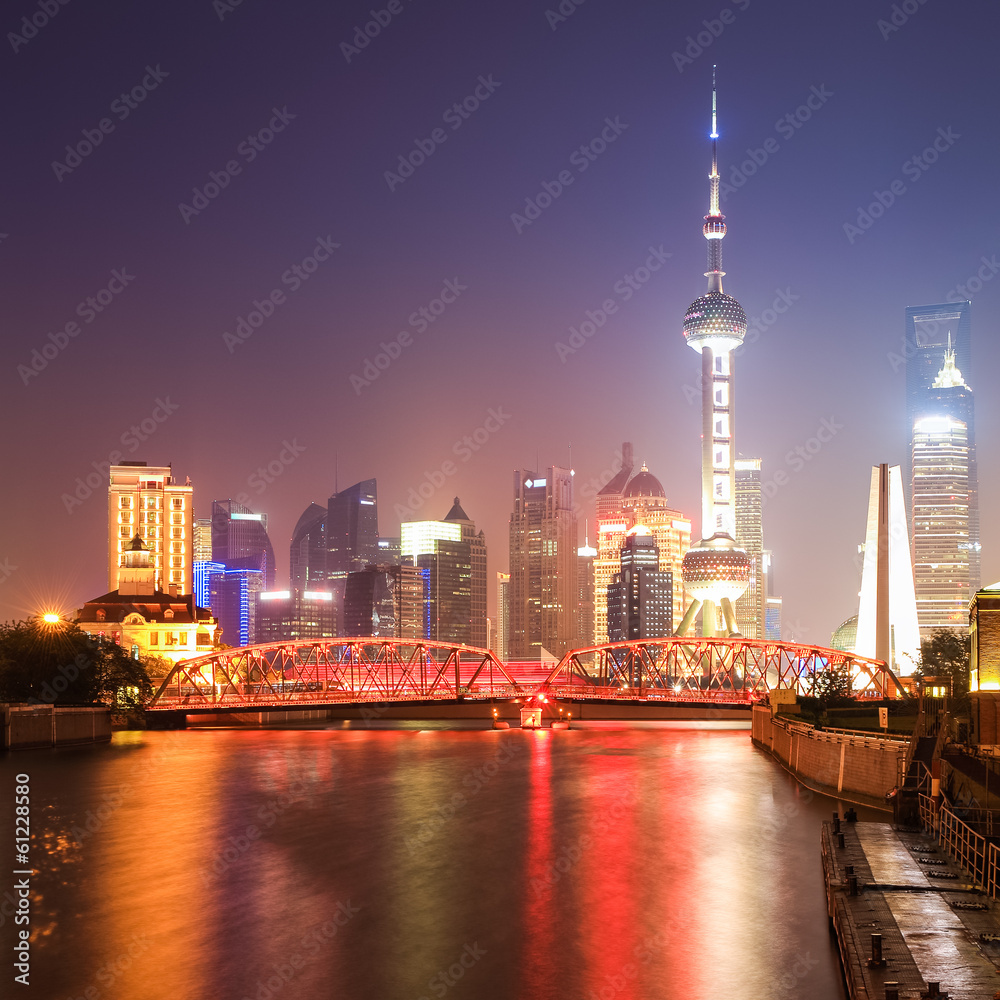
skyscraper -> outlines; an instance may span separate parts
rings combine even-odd
[[[193,488],[188,480],[182,485],[174,479],[171,467],[152,467],[143,462],[123,462],[109,469],[108,546],[108,569],[109,591],[116,591],[123,554],[137,534],[148,548],[156,591],[183,595],[193,592]]]
[[[539,660],[545,651],[558,658],[574,647],[576,639],[577,565],[577,518],[573,502],[572,472],[568,469],[549,467],[543,478],[533,471],[515,470],[513,484],[514,508],[510,518],[510,660]]]
[[[659,553],[659,570],[670,573],[673,587],[672,604],[672,620],[679,622],[684,612],[684,596],[682,576],[683,559],[690,546],[691,525],[689,518],[669,505],[662,484],[643,463],[639,472],[631,477],[624,491],[623,503],[628,529],[642,524],[652,535]],[[620,565],[620,552],[616,572]],[[624,535],[621,540],[622,546],[625,541]]]
[[[577,612],[577,644],[580,648],[594,645],[595,626],[594,565],[598,550],[589,544],[589,537],[584,545],[577,549],[577,583],[578,589]]]
[[[379,558],[378,541],[377,484],[374,478],[357,483],[329,498],[326,526],[328,576],[332,578],[341,577],[353,570],[363,569],[367,564],[376,564]]]
[[[745,636],[752,639],[765,639],[766,597],[762,516],[761,459],[737,459],[735,463],[736,529],[735,541],[750,557],[750,576],[748,590],[736,601],[735,610],[739,631]]]
[[[332,595],[329,591],[307,591],[293,589],[289,591],[271,591],[256,594],[255,624],[256,643],[332,638],[334,634],[335,618]]]
[[[719,200],[717,101],[713,66],[712,121],[712,164],[710,176],[710,208],[702,230],[708,245],[708,292],[694,301],[685,314],[683,330],[686,343],[702,355],[702,540],[685,555],[683,565],[684,584],[693,601],[677,631],[683,635],[701,607],[703,635],[714,636],[718,628],[717,607],[721,607],[727,631],[734,635],[738,630],[733,603],[745,592],[750,578],[750,561],[745,551],[737,547],[733,537],[735,532],[734,369],[733,351],[743,343],[747,327],[745,312],[737,300],[722,290],[722,240],[727,232]]]
[[[497,591],[497,609],[494,651],[502,662],[506,662],[509,657],[510,611],[509,587],[510,581],[510,574],[497,571],[496,575]]]
[[[484,647],[486,640],[486,560],[485,537],[468,517],[455,497],[455,502],[443,521],[404,522],[401,527],[401,559],[428,570],[430,637],[442,641],[457,642]]]
[[[971,598],[981,583],[980,516],[978,498],[978,467],[973,398],[968,386],[953,386],[955,370],[960,381],[971,373],[971,301],[962,301],[907,308],[904,354],[906,370],[906,412],[908,432],[912,432],[916,420],[924,416],[949,415],[966,423],[967,431],[968,463],[968,557]],[[947,368],[949,375],[942,383]],[[915,512],[911,506],[911,521]]]
[[[935,629],[947,627],[964,633],[968,627],[967,605],[978,589],[979,567],[977,472],[970,433],[973,422],[973,395],[956,364],[956,352],[948,346],[942,366],[930,388],[923,389],[914,424],[911,450],[912,490],[913,559],[918,618],[922,638],[929,638]]]
[[[631,442],[624,442],[621,451],[622,467],[596,495],[597,554],[594,561],[594,604],[595,610],[594,641],[599,644],[607,641],[607,589],[620,565],[620,551],[630,524],[624,508],[624,492],[634,468],[633,446]]]
[[[462,528],[462,542],[467,542],[470,547],[471,578],[470,583],[470,644],[481,649],[486,648],[487,640],[487,553],[485,535],[482,530],[477,531],[474,522],[470,519],[461,506],[459,497],[455,497],[453,505],[445,517],[445,521],[457,522]]]
[[[350,636],[372,636],[386,638],[432,639],[429,613],[430,569],[404,564],[397,565],[369,565],[366,569],[353,571],[346,576],[344,619],[346,633]]]
[[[212,502],[212,561],[223,563],[230,570],[241,569],[259,571],[262,575],[264,588],[269,589],[274,586],[276,573],[274,552],[267,531],[267,514],[256,513],[237,501],[227,500]]]
[[[660,570],[660,555],[652,534],[641,524],[630,529],[620,555],[620,568],[608,590],[608,617],[609,641],[614,642],[636,639],[662,638],[670,635],[672,630],[672,573]]]
[[[290,545],[289,562],[289,579],[291,588],[325,590],[327,579],[327,552],[326,529],[327,508],[312,501],[301,514],[294,528]]]
[[[208,573],[209,607],[217,618],[222,642],[231,647],[242,647],[256,642],[255,612],[256,608],[256,595],[265,589],[264,570],[245,567],[228,567],[220,563],[223,568]]]

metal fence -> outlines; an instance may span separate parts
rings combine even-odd
[[[930,795],[919,794],[919,808],[922,827],[934,836],[940,846],[944,849],[973,876],[973,880],[992,898],[996,899],[1000,890],[1000,848],[988,838],[996,825],[1000,828],[1000,821],[992,811],[981,809],[961,810],[970,814],[965,818],[959,817],[948,804],[938,805]],[[985,835],[974,827],[987,831]]]

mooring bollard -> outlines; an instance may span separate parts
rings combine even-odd
[[[840,832],[841,826],[841,822],[839,814],[836,810],[833,814],[832,826],[834,834]]]
[[[899,1000],[899,985],[896,981],[890,982],[886,981],[884,985],[885,989],[885,1000]]]
[[[847,880],[848,884],[849,895],[854,896],[858,895],[858,880],[856,875],[850,875]]]
[[[837,835],[837,844],[838,848],[845,848],[845,836],[843,832],[839,832]]]
[[[879,968],[885,965],[882,954],[882,935],[879,933],[871,933],[871,958],[869,962],[869,967],[875,968]]]
[[[935,997],[940,995],[940,983],[936,981],[931,983],[929,980],[927,984],[928,988],[928,996]]]

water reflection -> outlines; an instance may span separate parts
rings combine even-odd
[[[7,757],[7,765],[32,774],[34,819],[33,984],[41,997],[203,998],[435,997],[504,998],[651,998],[681,992],[687,998],[842,998],[838,966],[828,933],[819,860],[819,825],[834,803],[805,791],[752,745],[747,732],[655,726],[627,730],[603,728],[558,732],[410,730],[357,731],[336,726],[327,730],[199,731],[116,735],[111,747],[21,753]]]

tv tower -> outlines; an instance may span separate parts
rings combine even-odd
[[[713,65],[710,195],[709,214],[704,217],[703,233],[708,243],[708,291],[688,307],[682,329],[687,344],[702,355],[702,540],[688,551],[682,563],[684,587],[693,600],[675,634],[683,636],[701,607],[703,636],[717,635],[717,606],[721,606],[728,634],[739,635],[733,605],[749,585],[751,566],[749,555],[735,544],[735,452],[733,441],[734,360],[731,352],[742,344],[748,327],[744,310],[736,299],[723,292],[722,242],[727,230],[719,202],[717,103],[715,69]]]

